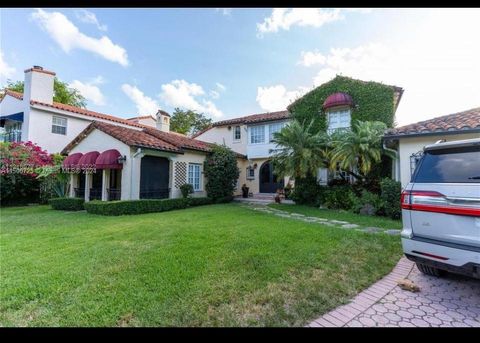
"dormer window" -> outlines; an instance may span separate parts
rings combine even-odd
[[[327,118],[328,130],[328,134],[338,130],[342,130],[350,128],[351,124],[351,109],[354,104],[351,96],[345,93],[338,92],[328,96],[323,105],[323,108],[326,114]]]

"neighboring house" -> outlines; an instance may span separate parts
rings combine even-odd
[[[153,128],[145,128],[124,127],[103,122],[93,121],[79,135],[62,150],[62,154],[69,155],[63,162],[63,167],[71,172],[70,191],[70,196],[81,197],[87,201],[95,199],[107,201],[112,200],[119,200],[176,198],[181,197],[180,186],[186,183],[192,184],[194,189],[194,196],[206,196],[205,188],[204,163],[207,155],[211,150],[211,144],[187,137],[179,133],[169,132],[168,126],[163,126],[161,130]],[[239,162],[245,157],[238,155]],[[159,119],[163,120],[166,116],[162,115]]]
[[[386,146],[393,149],[397,152],[399,159],[396,160],[396,167],[397,171],[395,179],[401,182],[403,188],[409,183],[417,162],[423,154],[423,147],[441,140],[452,141],[476,138],[480,138],[480,107],[431,119],[388,130],[384,137],[384,141]]]
[[[252,193],[272,193],[281,188],[288,182],[289,178],[279,179],[275,176],[271,161],[271,150],[276,147],[272,142],[272,135],[286,125],[294,116],[301,121],[315,119],[318,129],[330,133],[336,130],[350,130],[352,120],[375,121],[382,121],[389,127],[393,126],[395,113],[404,90],[400,87],[385,85],[380,83],[363,81],[337,75],[334,79],[314,89],[295,101],[284,111],[256,114],[213,123],[210,127],[193,136],[207,142],[225,144],[236,152],[246,155],[248,159],[241,168],[239,184],[246,184]],[[337,171],[330,172],[322,167],[317,176],[320,183],[325,185],[330,179],[343,177],[348,178],[348,174]]]
[[[147,115],[145,116],[141,116],[130,118],[129,118],[126,120],[139,124],[154,127],[156,127],[157,121],[157,119],[151,115]],[[166,112],[162,111],[161,111],[165,115],[169,117],[171,116]]]
[[[0,141],[32,141],[50,153],[58,153],[94,120],[113,124],[125,127],[135,127],[142,128],[146,126],[156,126],[155,119],[150,116],[133,118],[129,120],[73,106],[67,105],[53,101],[54,93],[54,81],[55,73],[45,70],[41,67],[36,66],[32,68],[25,70],[24,93],[20,93],[7,90],[0,101]]]

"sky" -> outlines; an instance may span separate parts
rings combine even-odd
[[[405,90],[396,114],[396,124],[403,125],[480,106],[480,9],[434,9],[266,8],[126,9],[72,8],[0,9],[0,87],[8,81],[24,80],[23,70],[36,64],[55,72],[60,80],[79,90],[86,99],[88,109],[127,118],[138,115],[155,114],[159,108],[171,113],[175,107],[203,112],[215,121],[257,113],[284,110],[288,104],[306,92],[333,78],[337,74],[399,86]]]

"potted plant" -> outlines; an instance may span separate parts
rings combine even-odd
[[[249,191],[249,187],[246,186],[246,184],[243,184],[241,190],[242,188],[242,194],[243,198],[248,198]]]

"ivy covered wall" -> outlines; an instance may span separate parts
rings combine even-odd
[[[327,126],[326,115],[322,108],[324,102],[328,96],[336,92],[343,92],[349,94],[353,99],[355,106],[352,110],[351,119],[365,121],[380,121],[386,124],[389,128],[393,127],[394,121],[394,91],[393,87],[372,81],[368,82],[338,75],[333,79],[323,84],[309,92],[291,104],[288,108],[293,117],[301,122],[310,122],[313,118],[315,122],[312,129],[316,131],[322,130],[326,130]]]

